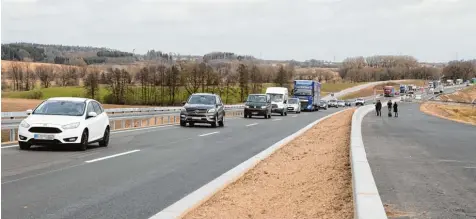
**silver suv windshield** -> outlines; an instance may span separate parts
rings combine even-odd
[[[38,106],[32,114],[39,115],[54,115],[75,116],[80,116],[84,114],[85,108],[85,102],[73,101],[64,101],[50,100],[44,102]]]
[[[197,104],[210,105],[214,105],[216,104],[216,100],[215,96],[209,95],[192,95],[189,99],[187,103],[190,104]]]

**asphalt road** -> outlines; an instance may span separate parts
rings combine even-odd
[[[411,218],[476,218],[476,127],[430,116],[419,111],[419,104],[413,103],[401,103],[399,117],[387,118],[385,109],[382,117],[376,117],[373,113],[369,113],[364,119],[362,126],[363,139],[369,162],[383,202],[390,205],[392,209],[403,212]]]
[[[93,218],[97,219],[106,218],[148,218],[193,191],[273,144],[319,118],[341,109],[330,109],[317,112],[304,112],[300,114],[290,114],[286,117],[276,115],[269,119],[256,118],[248,119],[241,118],[227,119],[224,128],[170,126],[166,127],[117,133],[111,136],[110,146],[106,148],[95,147],[84,152],[55,148],[38,147],[28,151],[21,151],[15,147],[2,149],[2,218],[19,219]],[[122,153],[128,153],[120,156],[108,157]]]

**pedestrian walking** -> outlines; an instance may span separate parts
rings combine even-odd
[[[376,110],[377,116],[381,116],[381,112],[382,104],[380,100],[377,100],[377,102],[375,106]]]
[[[396,101],[393,105],[393,110],[396,118],[397,116],[398,118],[398,105]]]
[[[387,104],[388,108],[388,116],[391,117],[392,117],[392,103],[390,99]]]

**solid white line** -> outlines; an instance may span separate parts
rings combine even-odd
[[[271,121],[279,121],[283,119],[281,119],[274,119]]]
[[[3,148],[7,148],[18,147],[18,145],[13,145],[9,146],[5,146],[1,147],[3,150]]]
[[[246,125],[248,127],[253,126],[259,124],[257,123],[254,123]]]
[[[475,167],[463,167],[466,169],[476,169],[476,165]]]
[[[297,115],[292,115],[294,116],[290,116],[293,117],[297,117]]]
[[[121,153],[108,156],[95,159],[91,160],[85,161],[87,163],[91,163],[107,159],[128,154],[140,151],[139,149],[135,149],[137,150],[133,150]]]
[[[217,132],[213,132],[200,135],[197,135],[201,137],[210,135],[219,133],[218,130]]]

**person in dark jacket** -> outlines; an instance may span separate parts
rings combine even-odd
[[[398,118],[398,104],[395,102],[393,105],[393,110],[396,118],[397,116]]]
[[[392,115],[391,111],[392,113],[392,103],[390,99],[387,104],[388,108],[388,116],[391,117]]]
[[[382,104],[380,100],[377,100],[377,102],[375,106],[377,114],[377,116],[381,116],[381,112]]]

